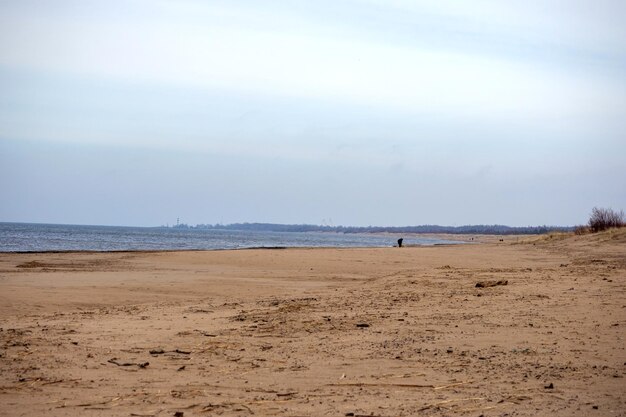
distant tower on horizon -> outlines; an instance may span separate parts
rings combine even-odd
[[[177,222],[176,225],[179,226],[179,220],[181,219],[177,218]]]

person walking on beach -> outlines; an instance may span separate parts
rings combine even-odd
[[[398,247],[400,247],[400,248],[402,247],[403,239],[403,238],[399,238],[397,242],[398,242]]]

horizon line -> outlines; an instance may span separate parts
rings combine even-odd
[[[431,224],[420,224],[397,226],[393,226],[389,225],[385,226],[377,225],[359,226],[349,225],[322,225],[310,223],[282,223],[260,222],[237,222],[224,224],[220,223],[211,224],[209,223],[198,223],[194,225],[190,225],[185,223],[147,226],[129,225],[95,224],[62,223],[42,222],[6,221],[0,221],[0,224],[17,224],[40,225],[65,226],[108,227],[139,228],[198,228],[199,226],[208,227],[216,229],[220,227],[227,227],[239,225],[254,225],[271,226],[294,227],[301,226],[334,229],[341,228],[364,229],[396,229],[426,227],[449,228],[480,227],[504,227],[514,229],[543,228],[573,229],[578,225],[550,225],[546,224],[540,225],[512,226],[498,223],[488,224],[484,223],[466,224],[455,226],[451,225]]]

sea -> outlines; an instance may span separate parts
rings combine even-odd
[[[140,251],[163,250],[214,250],[260,248],[326,247],[335,248],[369,247],[373,248],[394,246],[400,237],[404,238],[403,245],[430,245],[463,243],[458,241],[439,239],[429,237],[397,236],[373,234],[318,232],[278,232],[156,227],[129,227],[19,223],[0,223],[0,252],[43,252],[66,251]]]

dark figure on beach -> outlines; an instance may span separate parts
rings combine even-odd
[[[404,238],[399,238],[397,242],[398,242],[398,247],[402,247],[403,239]]]

